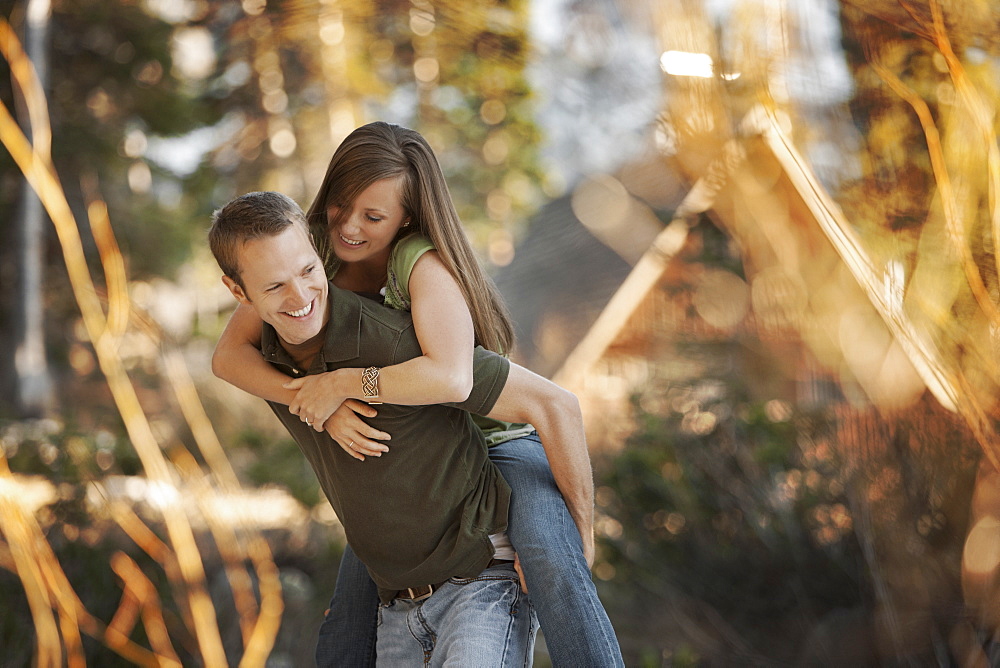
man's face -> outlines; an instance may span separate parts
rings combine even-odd
[[[250,240],[239,249],[239,263],[243,287],[228,277],[223,277],[223,281],[240,302],[250,305],[264,321],[272,325],[284,343],[300,345],[320,336],[327,319],[328,284],[323,266],[305,231],[298,226],[291,225],[278,235]]]

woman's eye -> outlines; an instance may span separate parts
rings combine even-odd
[[[366,219],[371,222],[376,223],[381,221],[382,219],[378,217],[371,216],[366,214]]]

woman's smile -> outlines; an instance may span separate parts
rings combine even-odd
[[[366,242],[362,240],[357,240],[351,239],[347,237],[342,234],[338,233],[341,240],[345,243],[351,246],[360,246]]]

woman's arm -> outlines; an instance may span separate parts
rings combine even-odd
[[[262,321],[253,308],[244,304],[239,304],[226,326],[218,342],[212,358],[212,371],[219,378],[257,397],[288,405],[295,397],[295,392],[282,386],[290,379],[266,362],[260,352]]]
[[[412,301],[412,313],[415,332],[422,350],[422,356],[380,369],[378,402],[404,405],[425,405],[464,401],[471,391],[474,333],[472,318],[458,283],[441,261],[436,251],[428,251],[421,256],[412,270],[408,286]],[[345,368],[322,374],[296,379],[286,384],[287,388],[298,389],[298,393],[290,405],[290,410],[301,417],[311,419],[318,432],[322,430],[331,404],[350,398],[366,400],[362,390],[362,368]],[[339,436],[351,440],[354,434],[344,433]]]

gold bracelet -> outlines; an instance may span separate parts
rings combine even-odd
[[[362,388],[365,399],[371,404],[382,403],[369,400],[379,397],[378,379],[380,370],[378,367],[372,366],[365,369],[362,374]]]

